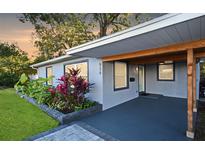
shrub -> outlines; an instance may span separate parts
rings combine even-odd
[[[88,83],[85,79],[80,76],[79,77],[80,70],[70,69],[68,74],[62,76],[59,80],[59,84],[55,87],[48,85],[44,84],[47,82],[52,79],[50,78],[40,78],[36,80],[30,80],[28,76],[26,74],[22,74],[19,80],[15,85],[15,89],[23,94],[33,98],[37,100],[38,103],[44,103],[48,105],[49,107],[54,108],[64,113],[66,113],[81,110],[95,105],[95,102],[93,102],[85,98],[85,95],[88,91],[91,84]]]
[[[13,73],[6,72],[4,73],[0,73],[0,88],[1,86],[4,87],[2,86],[9,87],[13,87],[13,86],[18,80],[19,76],[17,74]]]
[[[34,80],[30,80],[28,76],[26,74],[22,74],[19,81],[16,83],[15,88],[17,91],[28,96],[36,99],[38,103],[43,103],[51,99],[51,95],[48,91],[48,89],[52,86],[44,84],[49,81],[52,78],[41,78]]]
[[[49,89],[49,91],[53,97],[52,101],[51,102],[50,101],[48,105],[61,111],[65,113],[70,112],[81,109],[84,109],[91,106],[91,104],[86,106],[85,103],[85,94],[87,93],[90,86],[90,85],[85,79],[80,76],[79,77],[80,70],[78,69],[69,69],[69,73],[63,76],[59,79],[59,83],[56,88]]]

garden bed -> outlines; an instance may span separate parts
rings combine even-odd
[[[97,103],[93,106],[89,108],[78,111],[76,111],[69,113],[65,114],[59,111],[52,108],[49,108],[48,105],[44,104],[45,103],[39,104],[38,104],[36,100],[20,93],[17,94],[21,97],[25,99],[30,103],[36,106],[45,112],[50,116],[57,120],[62,124],[66,124],[72,122],[76,120],[79,120],[83,118],[91,115],[98,112],[102,111],[102,105],[98,103]]]

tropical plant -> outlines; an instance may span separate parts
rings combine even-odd
[[[20,77],[19,81],[15,84],[14,88],[15,88],[17,92],[19,92],[23,94],[26,94],[26,88],[29,81],[29,78],[24,72]]]
[[[53,78],[49,77],[51,78],[41,78],[34,80],[30,80],[28,76],[25,73],[21,75],[20,80],[16,83],[15,88],[16,90],[22,94],[23,94],[36,99],[38,103],[43,103],[51,99],[51,95],[48,91],[49,87],[50,88],[52,87],[49,85],[44,84]]]
[[[69,112],[73,112],[73,111],[86,108],[91,106],[95,103],[88,103],[88,102],[85,98],[85,94],[87,93],[89,88],[91,84],[88,83],[85,79],[80,76],[79,77],[80,70],[78,69],[69,69],[69,73],[66,73],[68,74],[62,76],[59,80],[59,83],[56,88],[51,88],[48,90],[53,98],[48,104],[49,106],[57,109],[65,113]]]
[[[68,79],[70,87],[71,93],[74,97],[76,100],[77,104],[80,104],[85,101],[84,100],[85,96],[84,95],[88,92],[90,84],[89,86],[89,84],[85,79],[80,76],[79,75],[80,71],[79,69],[75,69],[71,68],[73,69],[69,69]]]
[[[89,84],[85,79],[80,76],[79,77],[80,70],[78,69],[70,69],[68,73],[62,76],[59,80],[59,84],[55,87],[45,84],[47,82],[52,79],[52,77],[48,78],[41,78],[34,80],[30,80],[28,76],[25,73],[21,75],[20,79],[19,80],[15,85],[15,89],[22,94],[30,97],[35,99],[39,103],[44,103],[48,105],[49,107],[54,108],[64,113],[66,113],[80,110],[91,107],[91,106],[95,105],[95,102],[93,102],[85,98],[85,94],[87,93],[89,88],[92,84]]]

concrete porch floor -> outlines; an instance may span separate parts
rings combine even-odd
[[[178,98],[166,97],[161,97],[158,99],[144,98],[140,97],[135,99],[119,105],[110,109],[104,111],[91,116],[80,121],[82,121],[95,128],[117,139],[122,140],[132,140],[151,141],[166,140],[170,141],[179,140],[190,140],[186,137],[187,121],[187,100]]]

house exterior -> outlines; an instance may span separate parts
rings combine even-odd
[[[47,77],[51,75],[56,76],[51,84],[55,85],[58,83],[57,79],[65,73],[67,69],[72,67],[81,69],[81,75],[85,77],[89,82],[94,84],[87,97],[100,103],[103,105],[103,110],[107,109],[135,98],[141,95],[152,94],[156,94],[173,97],[186,98],[187,100],[187,122],[187,136],[193,138],[194,133],[193,122],[193,112],[196,112],[196,101],[199,97],[199,81],[200,73],[199,62],[200,58],[205,57],[205,14],[185,14],[179,13],[175,14],[167,14],[144,23],[127,29],[125,30],[84,44],[67,50],[67,54],[63,56],[46,61],[31,66],[38,69],[38,77]]]

